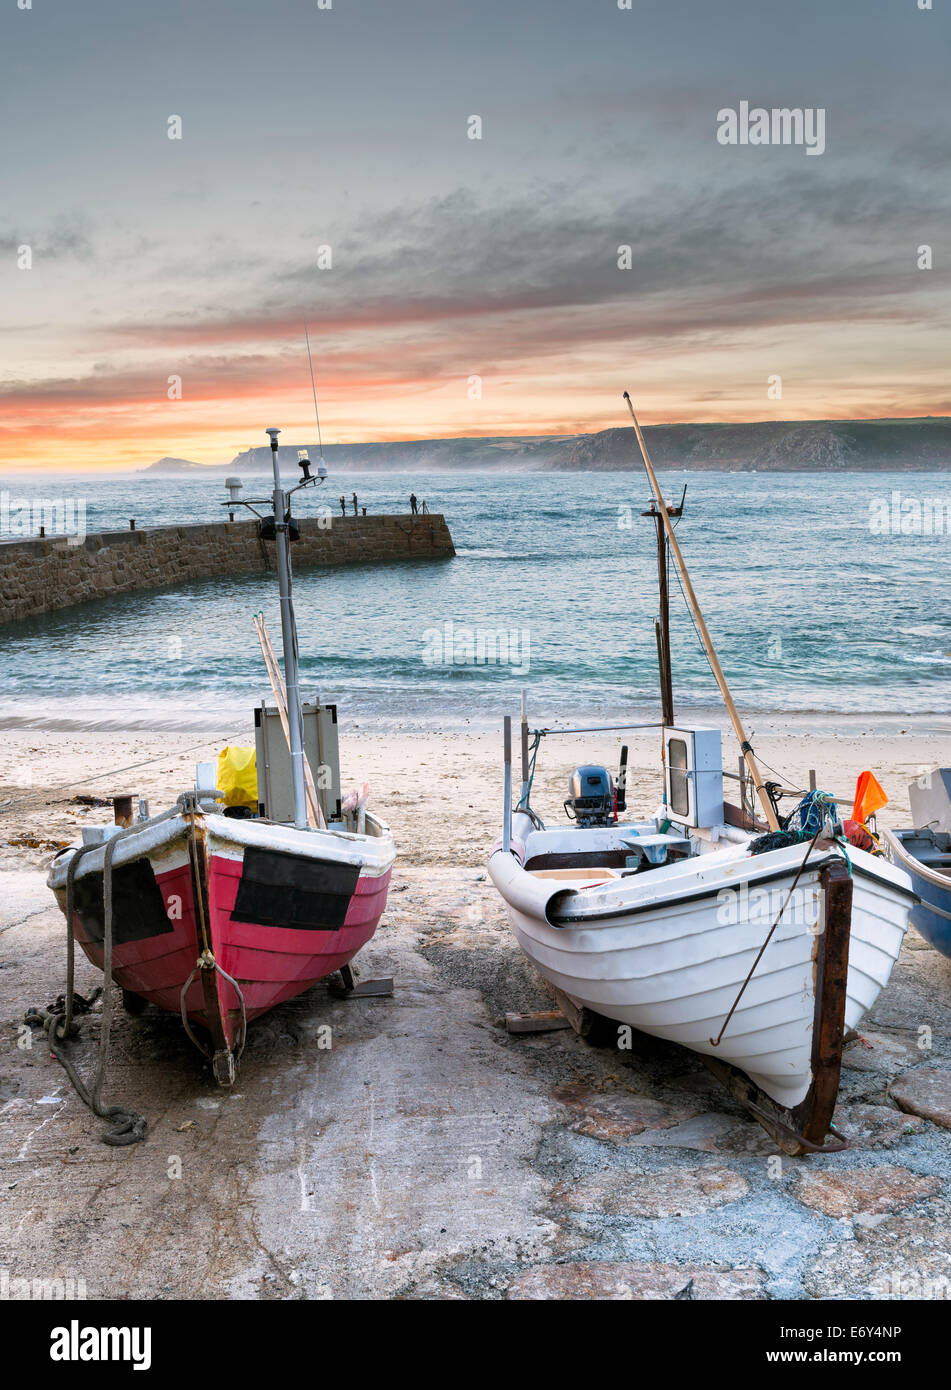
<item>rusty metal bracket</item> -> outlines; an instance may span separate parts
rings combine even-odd
[[[349,964],[342,967],[339,972],[339,980],[332,979],[329,987],[332,994],[341,999],[372,997],[388,997],[394,994],[394,977],[383,977],[356,983],[354,972]]]

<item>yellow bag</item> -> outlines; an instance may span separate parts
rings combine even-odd
[[[216,785],[224,793],[224,803],[226,807],[242,806],[257,810],[258,800],[258,789],[256,771],[256,751],[254,747],[229,747],[224,748],[218,756]]]

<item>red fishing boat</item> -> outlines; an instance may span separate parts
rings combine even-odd
[[[395,848],[388,826],[366,813],[364,834],[298,828],[205,812],[195,794],[186,794],[172,812],[123,831],[101,844],[67,849],[54,862],[49,882],[88,960],[103,970],[106,932],[105,879],[111,880],[111,977],[123,989],[126,1007],[136,1013],[148,1003],[181,1015],[190,1037],[211,1056],[217,1081],[231,1084],[250,1020],[346,967],[373,935],[385,907]],[[196,1024],[207,1041],[195,1036]]]
[[[116,1121],[105,1142],[125,1144],[145,1137],[145,1120],[131,1109],[102,1106],[100,1095],[109,1043],[112,991],[104,987],[98,1065],[87,1087],[69,1056],[74,1014],[89,1006],[73,989],[75,940],[95,966],[122,988],[125,1007],[135,1014],[149,1003],[180,1015],[188,1035],[210,1060],[219,1084],[232,1084],[249,1024],[255,1017],[339,971],[343,993],[389,993],[392,981],[355,985],[349,962],[374,934],[385,907],[395,848],[389,828],[366,809],[367,788],[340,801],[335,706],[307,706],[309,725],[301,702],[289,546],[297,530],[290,508],[291,494],[327,478],[322,459],[314,476],[307,456],[298,456],[304,479],[286,492],[281,485],[276,428],[271,430],[274,492],[268,499],[238,503],[239,481],[229,479],[230,506],[245,505],[259,518],[262,539],[275,541],[281,601],[283,676],[260,615],[255,621],[276,702],[276,712],[263,704],[256,718],[257,760],[243,804],[231,804],[199,774],[195,787],[159,816],[124,814],[120,825],[86,829],[82,843],[67,848],[54,860],[48,882],[67,918],[67,989],[58,1005],[28,1013],[30,1023],[48,1027],[53,1055],[63,1063],[80,1097],[99,1115]],[[316,772],[330,774],[317,791]]]

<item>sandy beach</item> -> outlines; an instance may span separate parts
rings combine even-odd
[[[218,737],[162,732],[86,732],[8,729],[2,734],[5,756],[0,778],[0,870],[42,869],[51,855],[44,843],[35,846],[17,841],[69,842],[83,823],[105,823],[109,810],[75,804],[77,794],[106,798],[128,791],[149,800],[154,813],[193,783],[195,762],[213,760],[233,729]],[[424,733],[384,734],[341,726],[341,772],[345,787],[370,783],[372,803],[393,828],[403,866],[482,866],[499,830],[501,815],[501,732],[447,730]],[[893,719],[887,731],[877,733],[844,717],[842,737],[784,732],[780,726],[767,727],[755,742],[765,770],[788,787],[808,787],[808,770],[815,768],[819,786],[849,799],[859,771],[871,767],[891,799],[881,818],[883,824],[907,824],[907,783],[951,757],[951,720],[924,733]],[[568,771],[580,760],[616,765],[620,735],[593,735],[549,740],[539,760],[534,799],[553,822],[560,816]],[[659,754],[651,733],[630,735],[629,803],[652,812],[660,796]],[[723,733],[724,769],[735,770],[740,753],[731,734]],[[251,725],[232,742],[254,745]]]
[[[393,998],[338,1001],[321,985],[254,1022],[235,1090],[221,1093],[171,1015],[117,1016],[106,1095],[131,1101],[149,1117],[149,1140],[129,1150],[110,1150],[42,1043],[23,1044],[22,1011],[62,992],[64,976],[63,923],[43,884],[44,869],[57,845],[110,812],[72,799],[135,791],[158,809],[189,783],[195,758],[215,755],[186,734],[19,732],[7,736],[0,826],[0,1016],[3,1020],[0,1264],[15,1279],[73,1279],[90,1296],[153,1298],[794,1298],[947,1297],[951,1282],[951,1147],[947,1128],[898,1109],[888,1090],[896,1077],[920,1067],[951,1065],[951,965],[910,932],[892,981],[847,1052],[836,1122],[853,1140],[845,1154],[786,1159],[691,1054],[654,1040],[626,1054],[583,1040],[569,1030],[513,1037],[501,1025],[505,1012],[551,1008],[545,988],[516,947],[483,865],[500,817],[500,741],[497,733],[384,735],[346,729],[340,743],[345,785],[370,780],[373,802],[394,828],[400,852],[384,924],[357,962],[363,977],[395,976]],[[789,776],[817,768],[819,784],[849,796],[859,770],[873,767],[892,799],[883,820],[903,823],[907,780],[948,757],[949,741],[941,733],[867,733],[814,740],[778,731],[757,738],[762,759]],[[603,736],[550,748],[537,778],[537,804],[559,815],[566,773],[576,758],[616,760],[616,740]],[[659,785],[649,741],[632,739],[630,804],[652,805]],[[77,988],[90,989],[97,974],[80,956]],[[89,1020],[83,1056],[92,1059],[95,1021]],[[318,1047],[319,1029],[331,1024],[333,1048]]]

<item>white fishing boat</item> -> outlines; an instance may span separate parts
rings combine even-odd
[[[847,1141],[832,1128],[844,1032],[858,1025],[890,978],[916,897],[908,873],[847,841],[831,796],[811,791],[782,823],[777,812],[781,788],[764,782],[716,657],[670,522],[683,508],[665,504],[635,419],[635,427],[656,502],[649,513],[657,527],[662,612],[657,627],[663,718],[659,724],[530,729],[522,697],[522,791],[512,811],[511,722],[506,720],[504,832],[487,866],[521,948],[565,1002],[570,1018],[583,1009],[700,1053],[788,1153],[837,1149]],[[616,783],[608,769],[590,764],[573,770],[564,808],[573,824],[549,828],[530,803],[535,763],[542,740],[555,735],[603,734],[613,727],[620,732],[651,729],[663,749],[663,783],[657,806],[641,819],[625,819],[626,746]],[[745,757],[738,808],[724,802],[720,732],[674,723],[665,581],[669,546]],[[766,822],[756,820],[750,789],[759,796]]]

